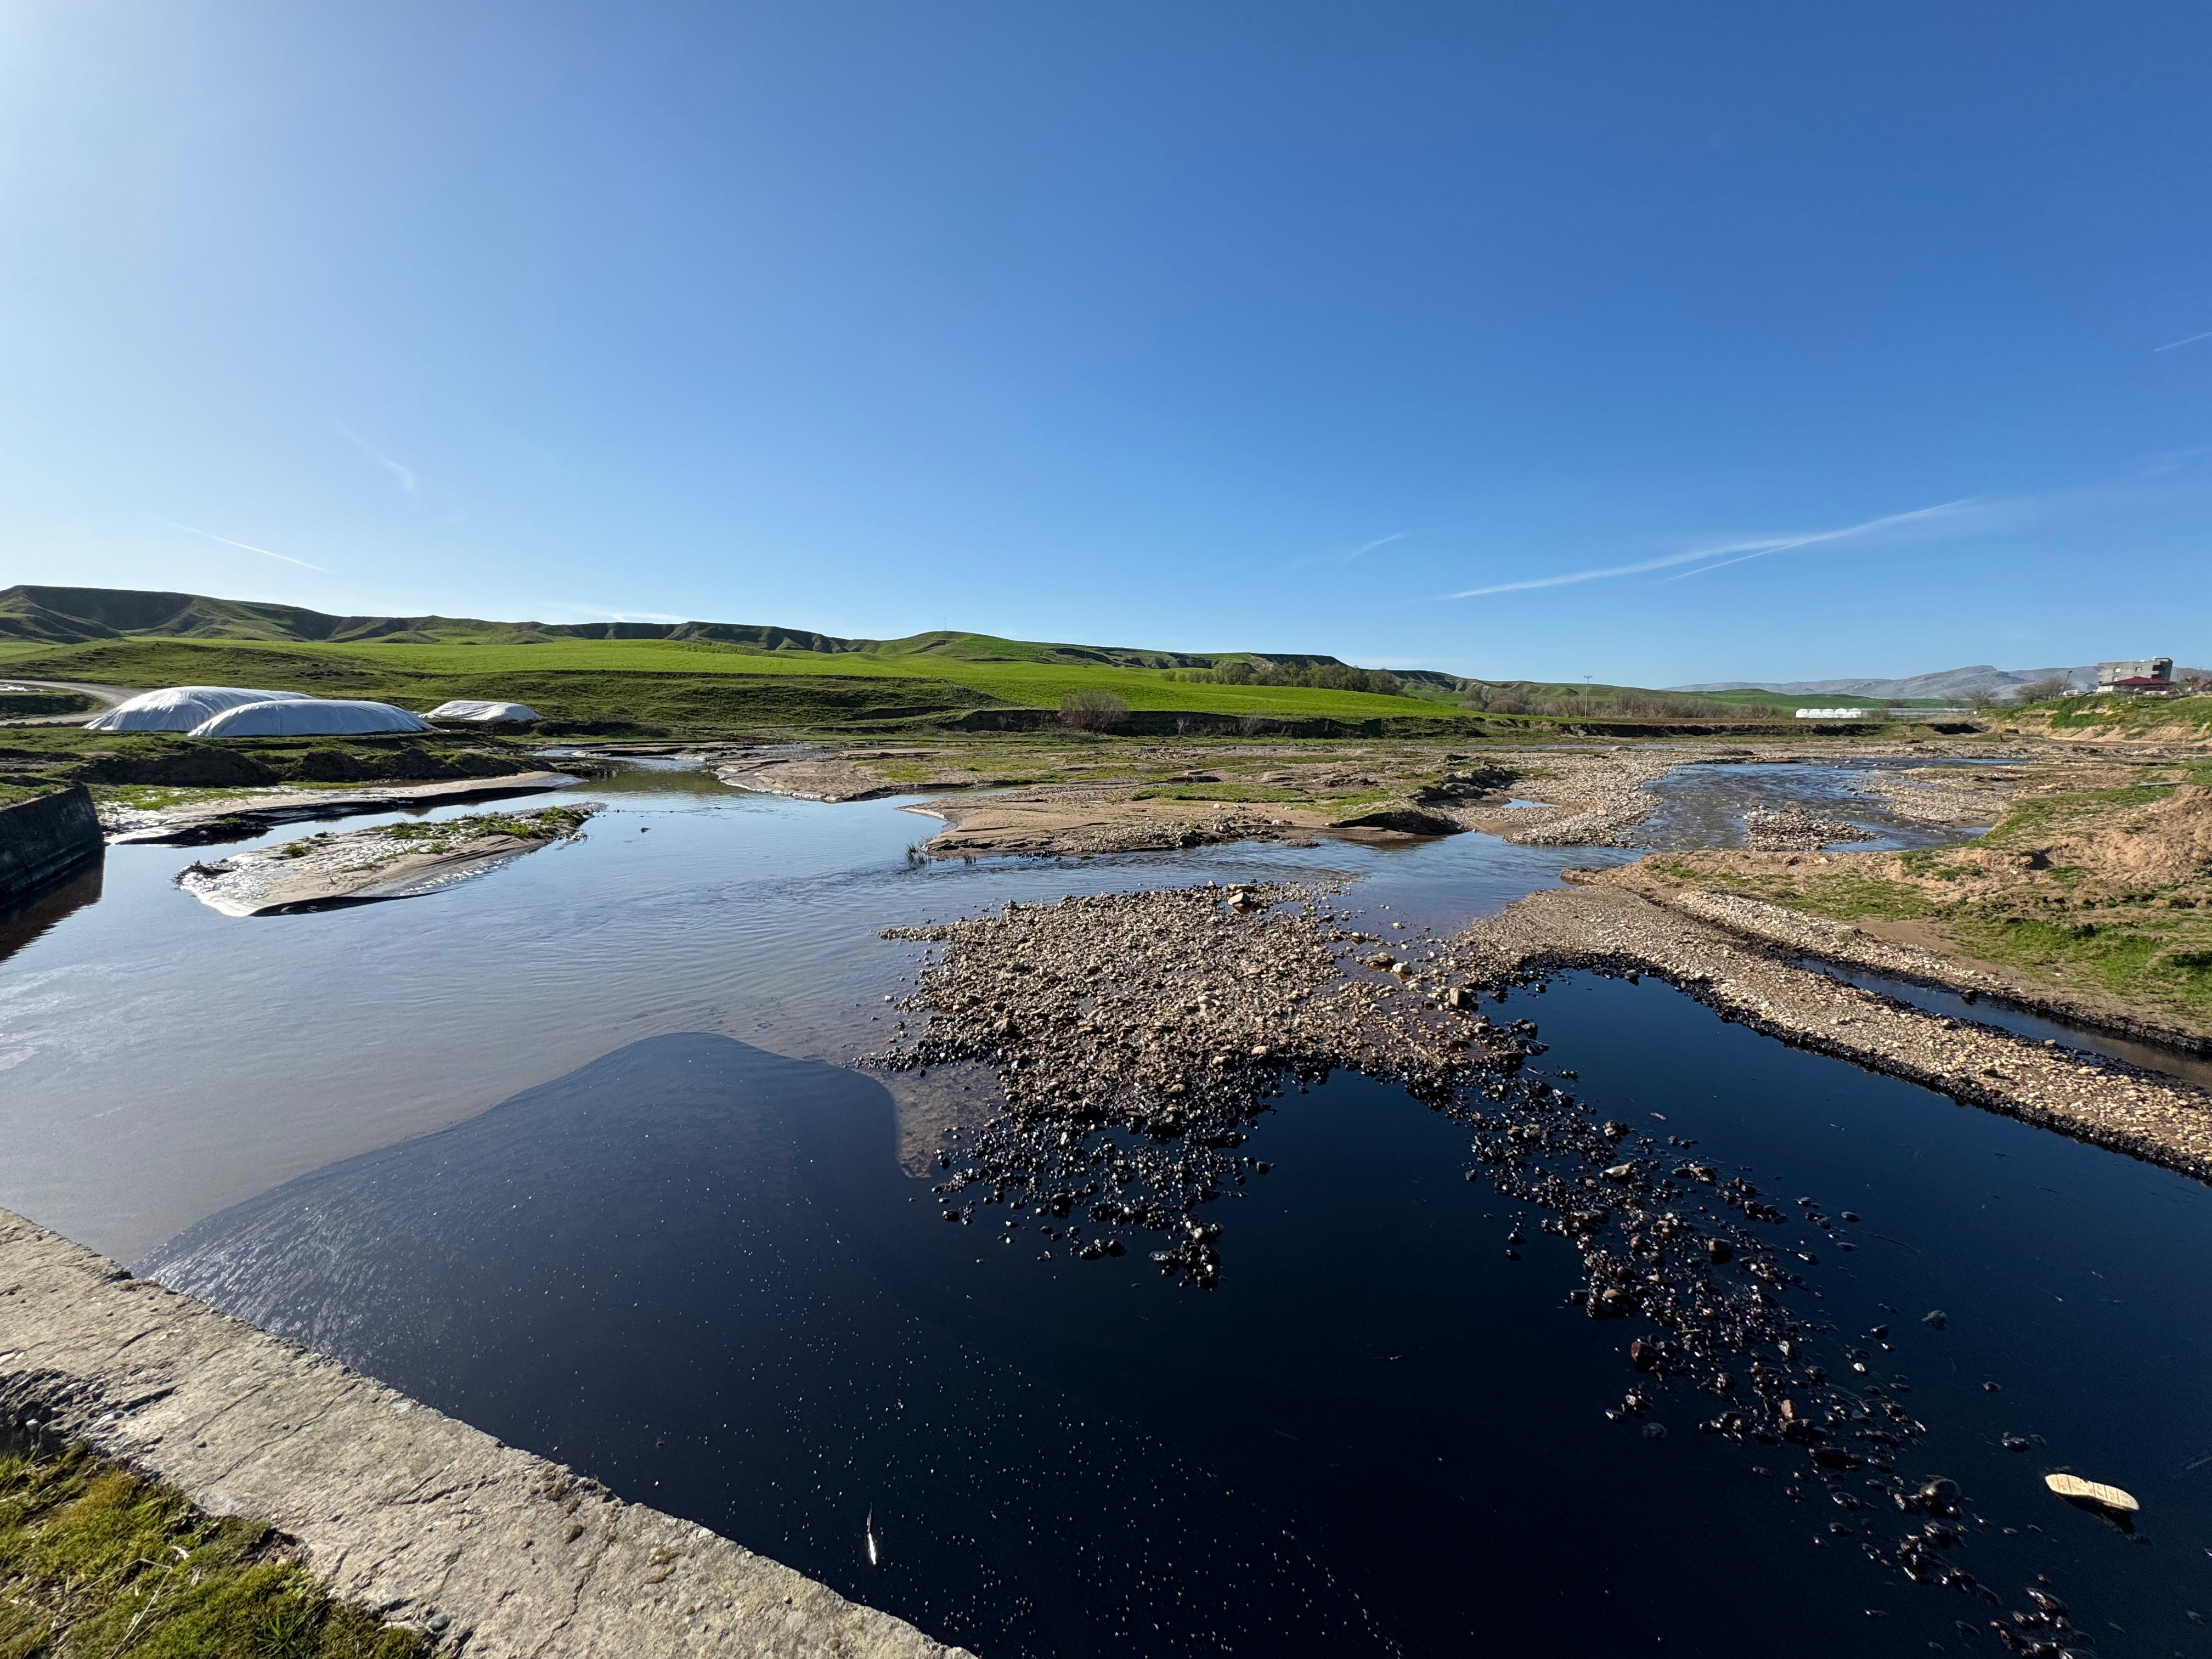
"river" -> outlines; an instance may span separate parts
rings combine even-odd
[[[1271,1170],[1218,1203],[1220,1285],[1206,1292],[1159,1278],[1140,1255],[1092,1261],[945,1222],[906,1158],[897,1080],[854,1067],[919,958],[879,930],[1073,891],[1340,872],[1374,923],[1453,927],[1612,852],[1521,848],[1476,835],[1410,846],[1232,847],[1121,860],[915,865],[906,850],[933,826],[886,802],[824,807],[732,792],[695,773],[641,770],[577,793],[609,804],[584,841],[422,899],[302,916],[225,919],[171,884],[191,850],[115,848],[97,886],[0,935],[0,1053],[9,1142],[0,1203],[347,1359],[514,1443],[561,1458],[987,1655],[1423,1654],[1462,1650],[1844,1655],[1994,1650],[1984,1601],[1908,1583],[1863,1547],[1911,1525],[1791,1482],[1797,1453],[1698,1434],[1700,1396],[1671,1382],[1643,1417],[1615,1421],[1632,1329],[1570,1307],[1576,1252],[1534,1229],[1509,1256],[1516,1207],[1478,1178],[1464,1128],[1392,1089],[1346,1075],[1280,1101],[1249,1146]],[[1841,1375],[1854,1346],[1929,1431],[1899,1456],[1966,1489],[1972,1516],[1958,1558],[2007,1599],[2042,1572],[2106,1653],[2203,1652],[2212,1600],[2212,1432],[2201,1407],[2212,1339],[2196,1267],[2212,1249],[2212,1194],[2197,1183],[1758,1036],[1664,987],[1571,975],[1493,1012],[1536,1020],[1549,1049],[1534,1065],[1608,1114],[1698,1142],[1699,1158],[1860,1219],[1806,1267],[1801,1307]],[[2135,1491],[2145,1509],[2132,1535],[2048,1496],[2040,1474],[2063,1464]]]

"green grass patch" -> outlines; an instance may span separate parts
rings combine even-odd
[[[2212,696],[2172,699],[2109,696],[2067,698],[2052,704],[2038,705],[2038,712],[2045,714],[2053,731],[2100,731],[2124,733],[2178,726],[2212,732]]]
[[[210,1517],[197,1511],[179,1493],[75,1449],[66,1453],[0,1455],[0,1659],[427,1659],[432,1645],[419,1634],[384,1625],[363,1609],[332,1599],[302,1567],[274,1547],[279,1541],[266,1526],[235,1516]]]
[[[1967,907],[1948,916],[1945,928],[1963,947],[1988,959],[2039,971],[2069,985],[2092,984],[2120,997],[2175,1005],[2200,1018],[2212,1012],[2212,923],[2201,914],[2155,912],[2129,906],[2093,921],[2078,914],[2055,920],[1994,913],[1979,907]]]
[[[592,813],[578,808],[556,806],[521,812],[474,814],[444,820],[405,822],[382,827],[377,833],[387,839],[406,842],[428,843],[441,847],[457,839],[489,835],[505,835],[524,839],[545,839],[574,835],[587,823]]]
[[[705,641],[556,639],[539,644],[230,642],[136,637],[63,647],[0,648],[0,661],[11,673],[137,684],[242,684],[322,695],[373,697],[420,707],[459,696],[524,700],[555,719],[593,720],[622,718],[672,724],[814,723],[891,720],[996,704],[1051,708],[1078,690],[1107,690],[1135,708],[1351,720],[1449,714],[1436,703],[1416,698],[1297,688],[1197,684],[1170,679],[1166,670],[1110,663],[1004,659],[925,651],[891,655],[855,652],[755,651]]]

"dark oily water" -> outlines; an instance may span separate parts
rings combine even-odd
[[[1592,1320],[1566,1298],[1587,1280],[1578,1250],[1492,1188],[1462,1122],[1356,1077],[1286,1097],[1259,1121],[1250,1148],[1273,1165],[1218,1201],[1220,1285],[1203,1293],[1158,1278],[1141,1255],[1080,1261],[1040,1231],[945,1224],[925,1186],[896,1173],[890,1098],[872,1078],[702,1035],[635,1043],[444,1133],[338,1164],[201,1223],[146,1264],[164,1279],[337,1352],[496,1434],[586,1468],[624,1493],[690,1516],[985,1654],[1407,1653],[1493,1644],[1507,1650],[1834,1654],[1996,1650],[1988,1629],[2041,1573],[2106,1653],[2203,1651],[2212,1436],[2201,1411],[2212,1339],[2193,1280],[2212,1237],[2212,1196],[2193,1183],[1758,1037],[1666,988],[1574,977],[1498,1011],[1534,1016],[1581,1102],[1762,1191],[1791,1222],[1746,1224],[1814,1258],[1781,1297],[1841,1393],[1903,1403],[1923,1428],[1895,1450],[1896,1480],[1863,1468],[1822,1484],[1803,1445],[1741,1443],[1695,1430],[1717,1407],[1690,1383],[1632,1370],[1629,1346],[1659,1334],[1640,1319]],[[2131,1536],[2048,1495],[2040,1476],[2061,1465],[2130,1488],[2145,1504]],[[1990,1585],[2000,1601],[1905,1582],[1897,1542],[1935,1522],[1956,1537],[1922,1548]],[[1963,1494],[1955,1521],[1897,1510],[1890,1487],[1943,1476]],[[1851,1249],[1800,1224],[1809,1196]]]

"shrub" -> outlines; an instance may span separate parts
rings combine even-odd
[[[1106,690],[1092,689],[1072,692],[1062,698],[1059,711],[1061,722],[1071,728],[1086,731],[1109,731],[1127,724],[1130,706],[1120,696]]]

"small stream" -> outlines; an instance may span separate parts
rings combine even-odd
[[[1743,815],[1747,810],[1808,810],[1857,827],[1867,838],[1836,843],[1844,851],[1904,850],[1938,845],[1958,838],[1958,832],[1929,827],[1898,816],[1882,795],[1866,787],[1869,775],[1880,771],[1942,767],[1981,769],[2012,763],[2005,759],[1912,760],[1865,759],[1835,763],[1723,761],[1686,764],[1646,787],[1662,804],[1635,833],[1644,845],[1666,850],[1744,846]]]
[[[1842,1655],[1996,1651],[1980,1599],[1910,1583],[1865,1553],[1908,1518],[1838,1508],[1789,1479],[1796,1453],[1698,1433],[1710,1403],[1680,1381],[1657,1387],[1647,1420],[1614,1421],[1636,1322],[1594,1322],[1565,1301],[1581,1266],[1567,1241],[1534,1231],[1508,1255],[1520,1211],[1480,1177],[1465,1128],[1392,1088],[1342,1074],[1263,1115],[1249,1148],[1271,1168],[1209,1209],[1223,1227],[1218,1290],[1164,1281],[1141,1255],[1078,1261],[1037,1234],[946,1224],[908,1155],[916,1133],[892,1079],[854,1067],[919,957],[880,929],[1071,892],[1340,872],[1366,927],[1454,928],[1614,852],[1522,848],[1477,835],[1407,845],[1241,846],[1107,860],[910,863],[932,823],[882,801],[830,807],[732,792],[697,774],[643,769],[574,792],[609,804],[582,841],[424,898],[318,915],[234,921],[170,884],[191,849],[116,848],[94,881],[0,922],[0,1121],[9,1133],[0,1201],[246,1316],[323,1347],[507,1440],[586,1468],[622,1493],[696,1520],[984,1655],[1421,1655],[1449,1650]],[[2106,1654],[2204,1653],[2212,1602],[2212,1333],[2196,1269],[2212,1250],[2212,1189],[1753,1034],[1663,986],[1570,975],[1492,1011],[1535,1020],[1550,1050],[1535,1064],[1604,1113],[1682,1139],[1786,1205],[1801,1194],[1860,1218],[1790,1294],[1838,1375],[1853,1343],[1929,1430],[1908,1451],[1913,1474],[1957,1480],[1970,1501],[1960,1562],[2009,1598],[2045,1573]],[[2040,1475],[2062,1464],[2130,1488],[2145,1506],[2131,1536],[2048,1496]]]

